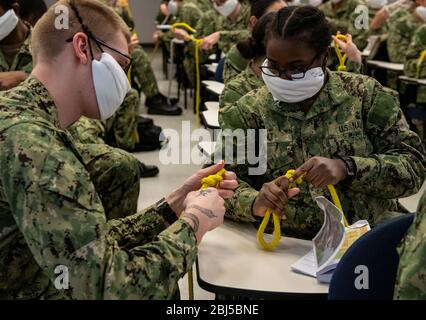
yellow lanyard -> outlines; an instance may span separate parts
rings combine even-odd
[[[186,41],[190,41],[194,42],[195,48],[195,56],[196,78],[196,101],[195,105],[196,111],[196,120],[197,128],[201,127],[200,126],[200,114],[201,92],[201,82],[200,67],[199,60],[200,62],[199,54],[199,50],[200,44],[204,41],[201,39],[196,39],[193,35],[187,37]],[[179,22],[172,25],[172,30],[181,27],[193,33],[197,31],[186,23]]]
[[[334,47],[339,61],[338,71],[347,71],[346,62],[348,57],[346,53],[343,56],[338,45],[335,41],[334,43]],[[336,36],[339,40],[346,41],[347,41],[347,37],[345,35],[341,34],[337,34]]]
[[[416,78],[420,78],[421,68],[422,64],[424,61],[426,57],[426,49],[422,51],[417,62],[416,67]]]
[[[267,211],[257,233],[257,238],[260,245],[266,250],[271,251],[276,249],[280,242],[281,236],[281,224],[279,216],[277,213],[273,213],[272,210],[267,210]],[[333,202],[338,209],[342,212],[344,220],[345,225],[347,228],[348,224],[347,219],[343,213],[343,209],[342,207],[336,191],[333,185],[327,185],[328,189],[332,197]],[[267,226],[269,222],[271,215],[273,216],[274,230],[274,237],[272,241],[268,243],[264,239],[264,233]],[[286,173],[285,178],[290,179],[294,174],[296,170],[290,170]],[[295,181],[297,185],[300,185],[303,181],[304,176],[301,176]],[[288,189],[292,188],[291,184]]]

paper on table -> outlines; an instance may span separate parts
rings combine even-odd
[[[343,214],[336,206],[324,197],[317,197],[315,200],[320,208],[324,213],[324,222],[322,227],[316,236],[313,240],[313,250],[292,265],[292,270],[301,273],[311,276],[316,277],[321,281],[330,282],[332,271],[337,265],[343,255],[352,244],[364,234],[370,230],[368,222],[364,220],[359,221],[352,225],[346,228],[344,227]]]

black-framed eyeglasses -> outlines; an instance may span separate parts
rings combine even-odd
[[[77,9],[70,0],[69,4],[71,8],[72,8],[76,15],[77,19],[81,25],[83,30],[83,33],[87,35],[89,42],[89,50],[93,61],[94,57],[91,41],[94,41],[100,51],[103,53],[105,52],[102,47],[105,47],[114,52],[125,58],[127,62],[122,68],[126,74],[127,74],[131,67],[133,63],[133,58],[126,54],[112,47],[103,41],[96,38],[84,23]],[[74,35],[65,41],[69,43],[73,41]]]
[[[310,69],[319,56],[320,55],[316,55],[313,59],[311,63],[305,68],[297,68],[286,70],[279,70],[275,68],[269,66],[269,59],[268,61],[268,65],[265,65],[259,66],[263,74],[264,74],[271,77],[277,77],[282,78],[286,80],[299,80],[304,78],[306,74]]]

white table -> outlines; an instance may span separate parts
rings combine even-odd
[[[218,63],[210,63],[212,64],[207,64],[206,66],[208,71],[212,73],[212,74],[216,74],[217,69],[218,67]]]
[[[368,65],[383,69],[384,69],[397,72],[403,72],[404,70],[404,66],[403,64],[387,62],[374,60],[370,60],[366,62]]]
[[[426,85],[426,79],[421,79],[413,78],[405,76],[399,76],[399,80],[413,83],[421,85]]]
[[[220,106],[219,102],[213,101],[208,101],[206,102],[205,103],[205,108],[206,106],[207,110],[214,111],[218,112],[220,108]]]
[[[312,243],[309,241],[283,237],[277,251],[269,252],[261,249],[257,243],[256,230],[252,225],[226,221],[224,225],[207,234],[200,245],[197,266],[197,279],[201,288],[217,294],[241,296],[255,298],[291,298],[296,299],[327,298],[328,285],[319,283],[315,278],[295,273],[291,269],[291,265],[298,260],[312,249]],[[271,236],[265,234],[265,238]]]
[[[203,111],[201,114],[208,129],[220,129],[219,118],[219,111],[217,110],[206,110],[208,111]]]
[[[222,83],[215,81],[209,80],[206,80],[202,81],[202,83],[206,88],[209,91],[219,96],[220,96],[224,89],[225,85]]]

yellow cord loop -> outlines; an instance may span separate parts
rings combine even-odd
[[[196,94],[195,96],[196,100],[195,104],[196,114],[196,124],[198,129],[200,126],[200,115],[201,93],[201,84],[200,65],[199,48],[204,39],[198,39],[191,35],[184,40],[186,41],[190,41],[194,42],[195,52],[195,56],[196,78]],[[197,31],[186,23],[179,22],[172,25],[172,30],[175,30],[177,28],[183,28],[193,33]]]
[[[279,215],[277,213],[273,213],[272,210],[267,210],[267,211],[257,233],[257,238],[260,245],[266,250],[271,251],[276,249],[279,244],[281,237],[281,224]],[[264,233],[267,226],[270,220],[272,214],[274,226],[274,234],[273,232],[274,237],[272,241],[268,243],[264,239]],[[296,170],[290,170],[286,173],[285,178],[290,179],[294,174]],[[303,181],[303,176],[295,180],[296,184],[301,184]],[[289,185],[289,189],[292,187]]]
[[[281,222],[278,214],[272,212],[272,210],[267,210],[267,211],[257,233],[257,238],[259,243],[265,250],[272,251],[276,249],[280,242],[281,236]],[[342,212],[344,220],[345,227],[348,227],[349,225],[345,216],[343,212],[343,209],[340,201],[334,186],[332,185],[327,185],[328,189],[332,197],[333,202],[338,209]],[[267,226],[270,220],[271,215],[273,216],[274,230],[274,237],[272,241],[268,243],[264,240],[264,233]],[[288,179],[292,178],[296,170],[289,170],[284,177]],[[298,185],[302,184],[305,175],[302,175],[294,182]],[[289,189],[293,188],[289,184]]]
[[[418,62],[417,60],[416,71],[416,78],[420,78],[421,70],[422,63],[423,63],[426,58],[426,49],[424,50],[423,50],[419,57]]]
[[[346,62],[348,58],[347,54],[345,53],[343,56],[338,45],[335,41],[334,43],[334,47],[339,61],[338,71],[345,72],[343,71],[347,71]],[[348,37],[342,34],[337,34],[336,36],[339,40],[346,41],[347,41]]]

